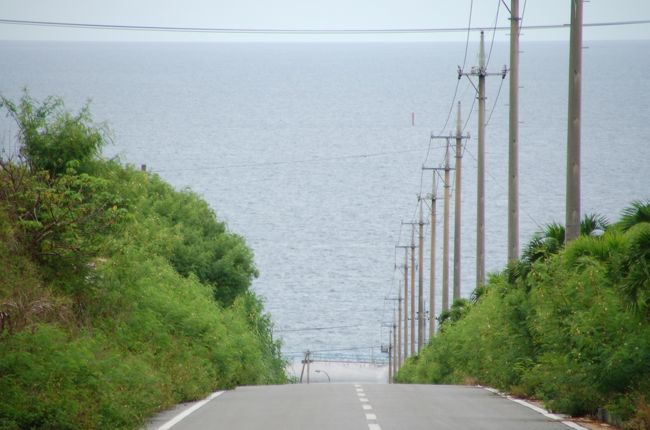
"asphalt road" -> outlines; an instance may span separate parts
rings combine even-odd
[[[163,414],[150,423],[147,429],[198,430],[421,430],[473,429],[478,430],[569,430],[568,425],[481,388],[456,386],[363,384],[304,384],[298,385],[242,387],[224,393],[207,402],[173,425],[169,422],[182,408]]]

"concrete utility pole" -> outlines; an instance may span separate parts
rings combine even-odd
[[[518,170],[519,160],[519,135],[518,128],[519,116],[518,112],[519,104],[519,37],[520,29],[519,0],[511,0],[511,6],[510,11],[511,15],[510,44],[510,65],[509,88],[509,193],[508,216],[508,261],[518,260],[519,256],[519,176]]]
[[[485,103],[486,99],[485,92],[485,78],[489,75],[494,75],[486,72],[486,63],[484,43],[484,32],[481,31],[480,41],[479,66],[473,68],[469,74],[464,73],[460,68],[458,72],[459,79],[463,76],[478,76],[479,85],[477,90],[478,94],[479,107],[478,112],[478,146],[477,193],[477,234],[476,257],[476,286],[479,287],[484,284],[485,280]],[[500,74],[504,80],[507,70],[505,66]]]
[[[401,287],[398,291],[398,305],[397,328],[397,335],[396,350],[397,358],[395,366],[396,366],[396,369],[400,367],[402,363],[402,333],[401,329],[402,319],[402,308]]]
[[[433,175],[432,192],[430,197],[431,199],[431,219],[430,217],[431,233],[430,260],[430,279],[429,302],[429,339],[435,336],[436,307],[435,292],[435,258],[436,254],[435,250],[436,238],[436,224],[437,220],[436,207],[437,193],[436,176],[435,171]]]
[[[444,175],[444,204],[443,237],[443,291],[446,292],[446,305],[449,306],[449,249],[450,217],[450,171],[449,158],[450,140],[447,138],[446,145]],[[445,306],[445,297],[443,297],[443,306]]]
[[[403,324],[403,358],[400,359],[400,365],[408,356],[408,280],[409,282],[408,275],[409,268],[408,259],[408,252],[409,246],[396,246],[396,248],[402,248],[405,250],[404,269],[404,294],[403,303],[404,307]]]
[[[578,237],[580,233],[581,199],[580,157],[581,145],[581,86],[582,64],[582,37],[583,15],[583,0],[571,0],[570,60],[569,58],[570,67],[568,105],[567,166],[566,204],[566,222],[565,239],[566,243]]]
[[[411,223],[411,231],[412,235],[411,239],[411,295],[410,299],[411,303],[411,340],[410,351],[411,355],[415,355],[415,320],[416,316],[415,309],[415,246],[415,232],[414,223]]]
[[[398,331],[396,322],[394,320],[392,330],[393,344],[393,348],[392,353],[393,357],[392,366],[392,377],[390,381],[391,383],[394,382],[394,378],[398,368],[397,354],[399,350],[399,347],[397,343],[397,333]]]
[[[388,378],[388,384],[392,383],[393,375],[393,359],[392,355],[393,347],[393,340],[392,342],[393,334],[393,329],[391,328],[389,332],[388,356],[388,369],[389,373]]]
[[[476,275],[476,281],[477,287],[481,286],[485,281],[485,103],[486,99],[485,92],[485,71],[486,65],[484,45],[484,33],[481,31],[480,43],[479,66],[478,77],[479,75],[479,93],[478,98],[479,102],[478,117],[478,158],[477,201],[477,253],[476,262],[477,266]]]
[[[445,139],[447,143],[447,152],[445,164],[445,167],[437,168],[422,167],[423,170],[433,170],[435,177],[437,171],[444,171],[445,177],[444,191],[445,203],[443,217],[443,275],[442,298],[442,307],[443,311],[449,309],[449,187],[449,172],[454,169],[449,168],[449,159],[448,155],[449,147],[449,141],[452,136],[441,136],[431,135],[431,139]]]
[[[421,351],[424,345],[425,318],[424,309],[424,294],[423,290],[424,288],[423,284],[424,280],[423,275],[424,266],[423,262],[424,258],[423,254],[424,248],[424,236],[423,229],[424,225],[423,216],[422,200],[420,196],[418,197],[420,207],[419,210],[419,219],[418,228],[419,226],[418,259],[419,263],[418,268],[418,349],[418,353]]]
[[[454,300],[460,298],[461,294],[461,204],[461,189],[462,151],[462,143],[463,139],[469,139],[469,135],[463,136],[462,134],[461,101],[458,102],[456,135],[455,160],[455,205],[454,234],[454,271],[453,294]]]
[[[395,372],[401,364],[401,338],[402,340],[401,331],[401,326],[402,320],[401,311],[402,313],[401,306],[402,299],[401,296],[401,290],[402,286],[400,282],[398,289],[398,296],[395,298],[386,298],[385,300],[397,301],[397,311],[394,307],[394,318],[396,318],[396,321],[394,321],[392,327],[394,331],[393,334],[393,341],[394,349],[393,347],[394,362]]]

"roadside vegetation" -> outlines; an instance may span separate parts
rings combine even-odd
[[[495,387],[518,396],[540,399],[553,411],[575,415],[591,415],[604,408],[628,429],[650,429],[650,201],[637,201],[624,210],[618,223],[609,226],[602,216],[586,216],[582,224],[582,236],[565,246],[563,226],[551,224],[535,236],[524,250],[521,260],[511,265],[501,273],[492,275],[486,285],[474,292],[471,300],[459,300],[441,318],[440,332],[419,355],[408,360],[397,375],[397,381],[415,383],[476,383]]]
[[[230,232],[201,198],[189,190],[177,191],[155,175],[100,158],[101,148],[110,140],[107,128],[93,121],[87,107],[75,114],[68,112],[58,98],[35,101],[26,93],[17,103],[0,97],[0,107],[17,125],[20,154],[14,158],[0,157],[0,429],[138,429],[151,414],[181,401],[201,398],[212,390],[250,384],[282,383],[286,381],[279,343],[272,338],[270,317],[264,313],[262,302],[249,288],[256,274],[252,253],[241,237]]]

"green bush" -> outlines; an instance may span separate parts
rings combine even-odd
[[[555,224],[533,238],[523,255],[522,261],[513,264],[500,275],[491,277],[472,304],[466,302],[462,312],[445,322],[440,332],[416,359],[409,360],[398,373],[397,380],[404,382],[459,383],[476,382],[542,400],[553,410],[574,415],[593,414],[600,408],[606,408],[629,423],[629,428],[643,429],[650,393],[650,329],[649,307],[650,303],[650,230],[649,205],[637,202],[624,211],[622,221],[608,228],[602,217],[585,217],[583,235],[566,246],[556,246],[563,241],[563,230]],[[606,230],[603,236],[595,237],[588,235],[596,228]]]
[[[150,414],[179,402],[200,398],[213,390],[244,384],[282,383],[286,381],[279,343],[272,338],[272,324],[259,299],[248,287],[256,273],[251,253],[242,238],[229,232],[203,200],[189,191],[177,191],[156,176],[96,158],[104,132],[93,128],[86,110],[75,118],[61,110],[62,102],[49,98],[39,107],[26,95],[17,107],[3,98],[1,103],[20,123],[21,161],[0,160],[0,310],[3,316],[0,337],[0,429],[48,428],[55,429],[137,429]]]

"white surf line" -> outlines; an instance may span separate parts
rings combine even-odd
[[[552,420],[560,422],[565,425],[576,430],[590,430],[574,422],[566,420],[562,416],[555,414],[551,413],[544,409],[523,400],[515,398],[499,391],[493,388],[487,387],[481,387],[486,390],[526,407]]]
[[[210,401],[224,393],[224,391],[219,391],[212,394],[203,400],[199,401],[189,408],[185,410],[168,421],[161,426],[156,429],[158,430],[168,430],[176,424],[188,416],[192,413],[200,408]]]

